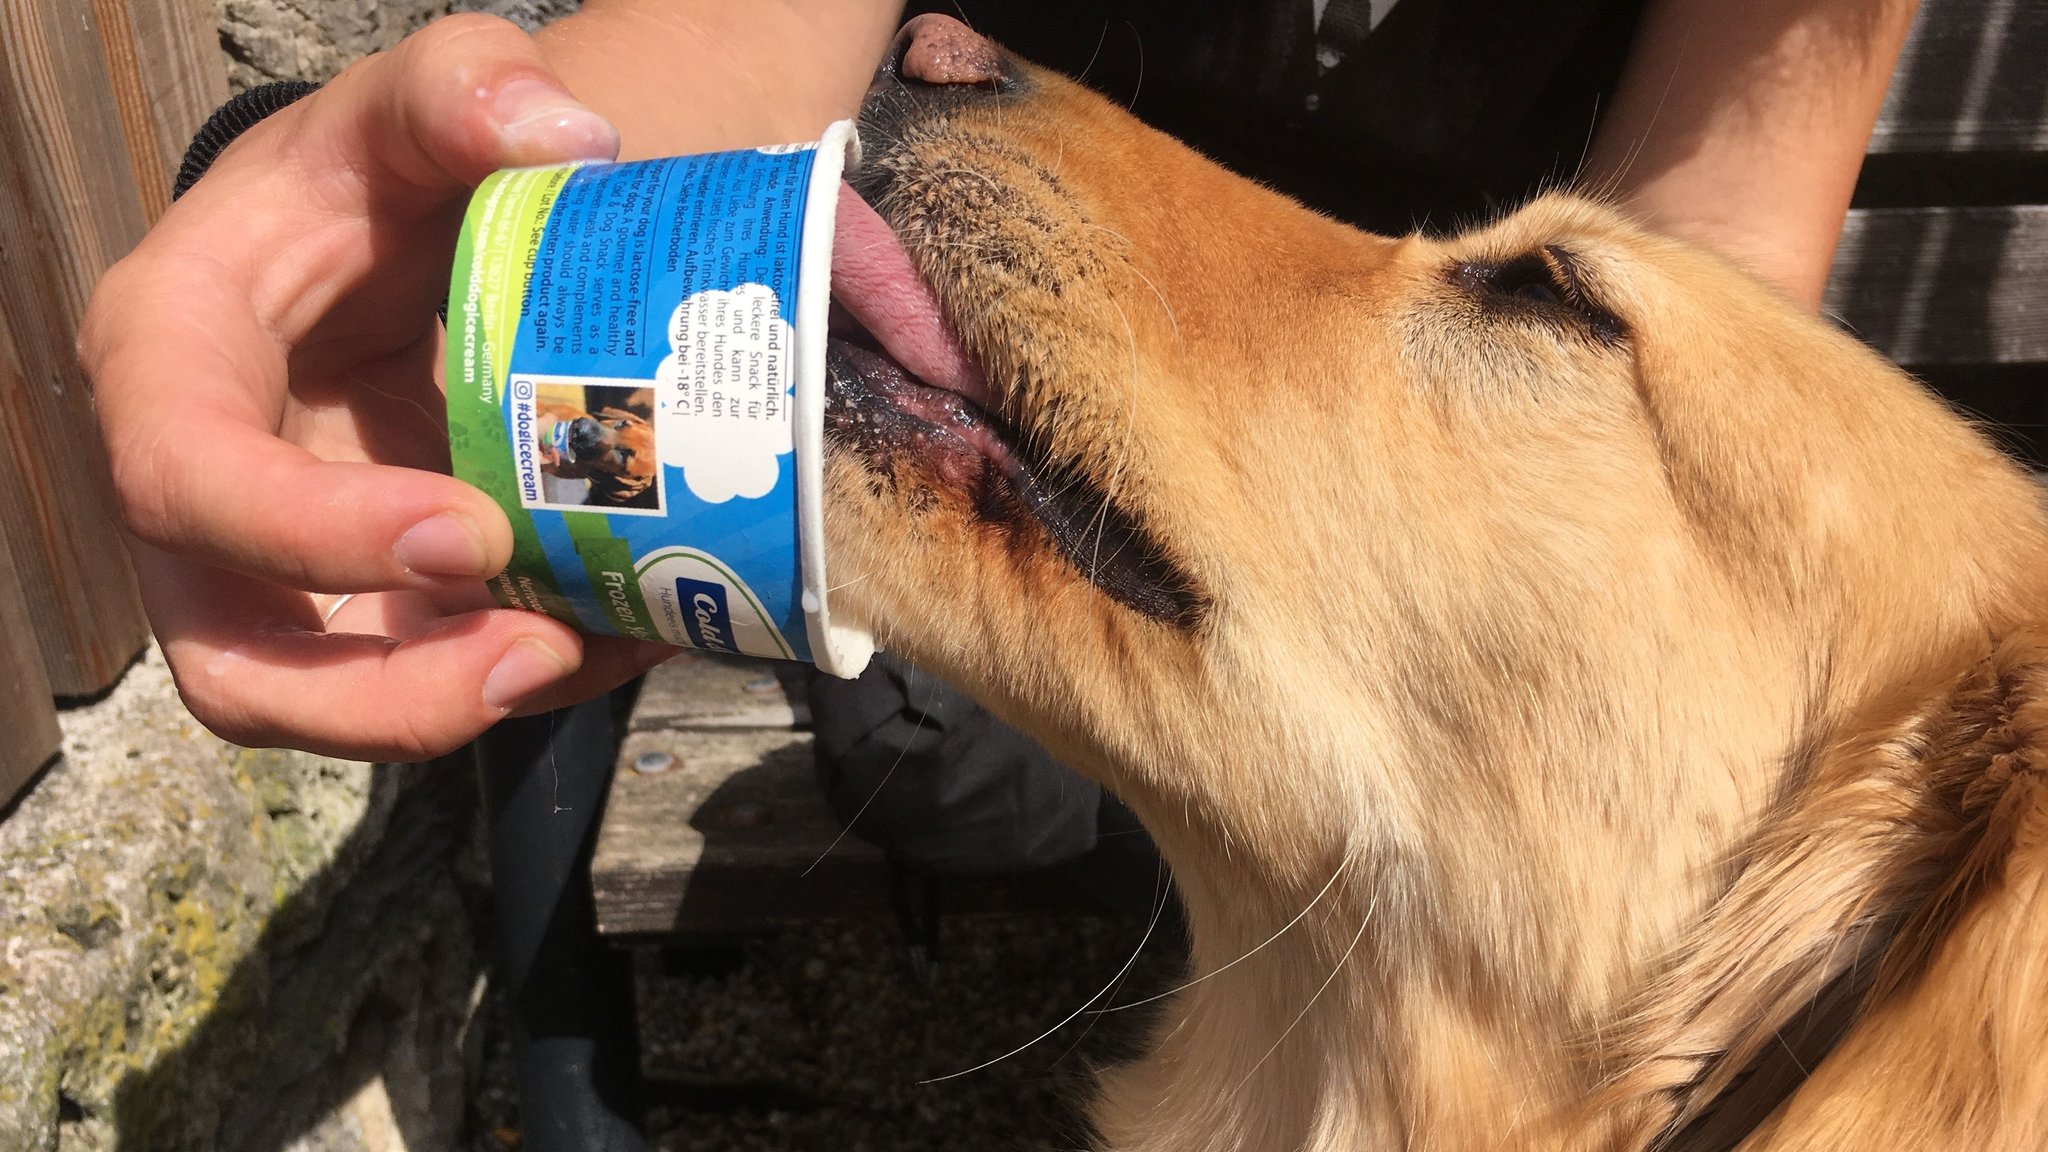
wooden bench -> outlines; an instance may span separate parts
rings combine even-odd
[[[888,917],[905,878],[893,875],[881,851],[852,836],[842,835],[816,783],[801,666],[686,652],[648,675],[623,744],[590,868],[598,930],[611,937],[729,935],[783,923],[843,917]],[[948,915],[1112,914],[1148,907],[1157,887],[1156,869],[1127,851],[1103,850],[1058,867],[1015,876],[946,880],[938,891]]]
[[[1824,304],[1830,315],[1963,408],[2005,431],[2010,445],[2040,467],[2048,450],[2048,0],[1924,0],[1870,144]]]
[[[2008,431],[2016,447],[2041,466],[2048,425],[2048,0],[1925,0],[1874,136],[1825,299],[1830,315],[1962,406]],[[778,922],[890,914],[890,871],[878,850],[839,832],[815,785],[798,669],[691,655],[650,675],[625,743],[592,867],[599,931],[611,936],[732,933]],[[1146,905],[1152,878],[1119,876],[1102,861],[1085,859],[1047,874],[949,885],[945,906],[963,912],[1106,912]],[[633,766],[659,767],[665,754],[674,766],[650,775]]]

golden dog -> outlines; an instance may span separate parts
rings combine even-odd
[[[1642,231],[1605,206],[1552,195],[1491,226],[1449,239],[1383,238],[1341,227],[1216,166],[1069,82],[1007,59],[994,83],[929,87],[885,75],[868,99],[859,189],[894,230],[986,384],[935,390],[903,370],[884,335],[835,346],[827,510],[841,610],[871,620],[888,647],[954,680],[1131,804],[1172,863],[1192,935],[1192,969],[1140,1063],[1106,1073],[1093,1118],[1102,1147],[1121,1150],[2037,1149],[2048,1146],[2048,531],[2038,487],[1978,433],[1892,366],[1712,255]]]

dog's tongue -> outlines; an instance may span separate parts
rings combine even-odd
[[[918,275],[894,230],[848,186],[840,185],[831,272],[833,298],[880,343],[886,353],[912,375],[927,384],[960,394],[985,408],[991,407],[991,392],[985,380],[940,312],[934,297]]]

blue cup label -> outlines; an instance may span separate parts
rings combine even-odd
[[[810,660],[799,541],[796,444],[800,280],[807,213],[813,210],[814,144],[639,162],[509,171],[491,175],[476,191],[465,219],[453,274],[448,323],[448,408],[455,474],[494,496],[514,522],[515,560],[492,587],[501,603],[546,612],[585,630],[752,655]]]

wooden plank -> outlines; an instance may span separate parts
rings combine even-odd
[[[842,838],[814,780],[809,735],[790,732],[638,732],[631,733],[624,745],[591,866],[598,928],[609,935],[739,931],[769,923],[847,915],[886,915],[884,864],[880,851],[852,837]],[[639,755],[663,751],[678,757],[677,766],[661,775],[643,775],[630,766]]]
[[[71,0],[0,0],[0,147],[10,159],[0,172],[0,304],[15,355],[0,384],[0,521],[32,611],[30,619],[53,690],[61,694],[91,694],[109,685],[140,649],[147,633],[113,507],[104,457],[74,350],[78,324],[91,288],[108,264],[131,247],[146,226],[90,5]]]
[[[226,68],[219,46],[218,13],[212,0],[91,0],[141,204],[147,220],[152,224],[168,206],[170,190],[184,153],[204,119],[228,98]]]
[[[631,723],[635,729],[788,729],[809,727],[810,717],[801,682],[809,670],[793,663],[685,651],[646,675]]]
[[[1923,0],[1867,150],[1876,153],[1975,152],[2022,153],[2048,151],[2048,4],[2038,0]]]
[[[4,537],[0,537],[0,810],[5,808],[37,770],[58,752],[61,735],[41,657],[29,627],[30,610],[15,574]]]
[[[2048,205],[1989,207],[1855,210],[1847,221],[1824,302],[1825,310],[1890,358],[1903,365],[2000,364],[2048,362]]]
[[[890,917],[887,864],[881,851],[850,835],[843,836],[816,783],[809,734],[786,731],[637,730],[627,736],[590,870],[599,932],[612,936],[719,935],[746,933],[779,924]],[[1056,867],[1016,875],[947,879],[941,887],[941,906],[947,915],[1142,915],[1158,896],[1159,875],[1154,858],[1105,841],[1105,847]],[[645,775],[632,768],[637,757],[668,752],[678,763],[663,774]]]

